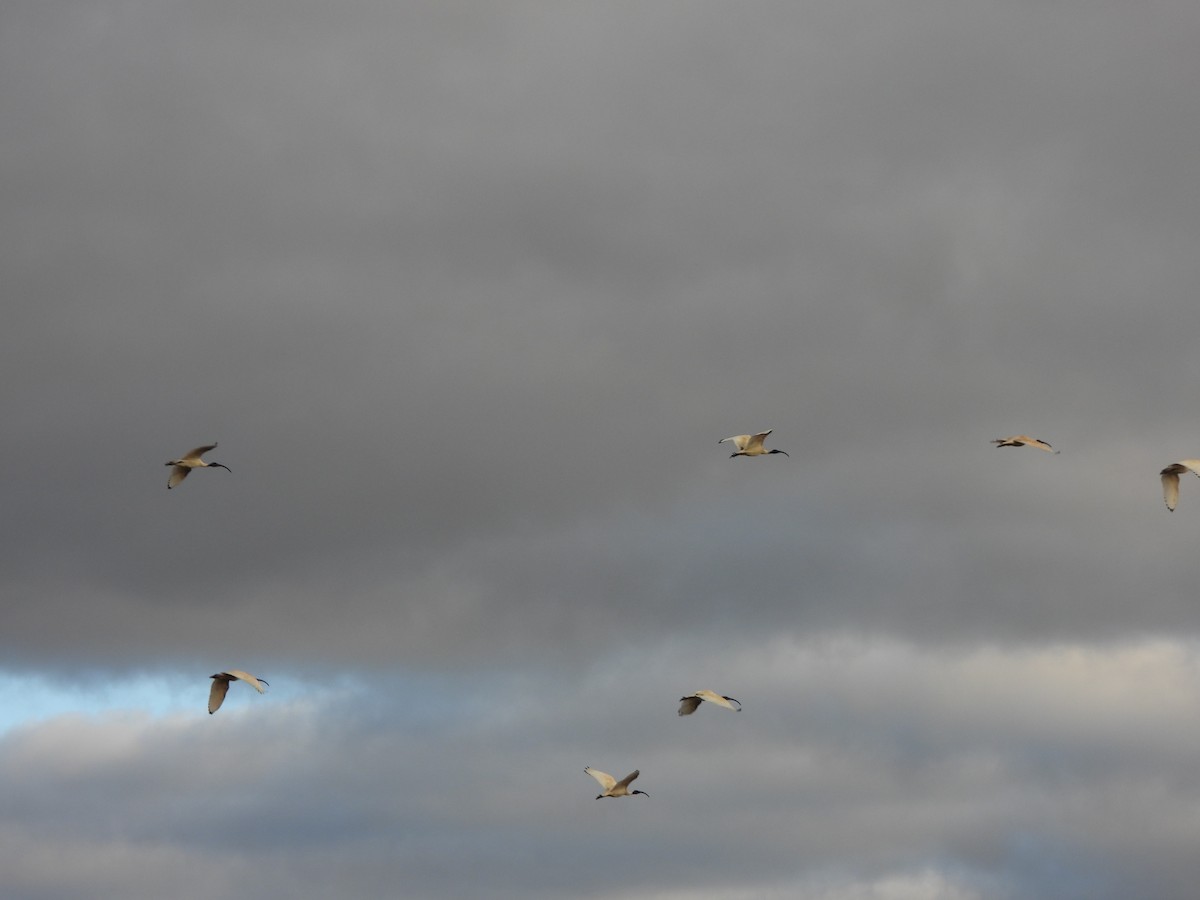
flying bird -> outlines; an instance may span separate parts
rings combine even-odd
[[[210,715],[216,712],[221,706],[228,690],[229,685],[232,680],[241,680],[253,687],[260,693],[264,693],[264,685],[270,685],[266,681],[241,670],[228,670],[210,676],[213,680],[209,696],[208,711]]]
[[[228,467],[218,462],[206,462],[201,457],[218,446],[215,441],[214,444],[197,447],[189,451],[181,458],[167,461],[165,465],[174,467],[169,477],[167,489],[177,487],[188,475],[193,468],[219,467],[231,471]]]
[[[718,694],[708,690],[699,690],[690,695],[680,698],[681,702],[678,712],[679,716],[691,715],[700,705],[704,700],[722,707],[736,711],[740,711],[742,705],[734,698]]]
[[[1178,501],[1180,481],[1179,476],[1187,471],[1200,476],[1200,460],[1194,459],[1186,459],[1168,466],[1160,471],[1164,500],[1169,511],[1174,511]]]
[[[1010,446],[1015,447],[1028,446],[1032,447],[1056,454],[1062,452],[1052,449],[1051,445],[1043,441],[1024,435],[1016,435],[1010,437],[992,440],[991,443],[995,444],[997,448]]]
[[[618,782],[609,774],[586,766],[584,771],[596,780],[604,791],[595,798],[631,796],[638,794],[649,796],[647,792],[639,790],[628,791],[628,785],[640,775],[639,769],[634,771]]]
[[[781,454],[791,457],[787,452],[779,449],[766,450],[763,445],[765,439],[773,431],[769,430],[753,435],[738,435],[722,439],[717,443],[724,443],[731,440],[737,449],[730,458],[738,456],[757,456],[773,454]]]

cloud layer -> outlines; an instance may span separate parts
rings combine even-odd
[[[5,676],[39,678],[103,709],[30,717],[0,737],[1,867],[13,897],[290,897],[314,892],[348,897],[1186,897],[1194,880],[1195,533],[1200,484],[1186,479],[1176,513],[1163,509],[1157,470],[1198,453],[1192,420],[1200,107],[1196,20],[1189,5],[888,3],[541,5],[218,3],[199,7],[110,1],[62,6],[10,3],[0,35],[0,274],[7,303],[0,352],[6,474],[0,481],[0,648]],[[231,665],[266,675],[279,690],[203,715],[207,675]],[[195,709],[111,708],[113,685],[194,680]],[[640,770],[651,799],[595,803],[583,769]],[[168,494],[164,461],[210,440],[231,471],[200,471]],[[791,458],[730,459],[720,437],[769,428]],[[737,695],[747,710],[674,717],[676,698],[701,687]],[[988,440],[1022,431],[1052,442],[1062,455],[990,447]]]

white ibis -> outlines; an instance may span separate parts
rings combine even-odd
[[[179,459],[167,461],[165,465],[174,467],[169,477],[167,489],[177,487],[188,475],[193,468],[219,467],[231,471],[228,467],[218,462],[212,462],[204,461],[201,457],[218,446],[215,441],[214,444],[197,447],[189,451]]]
[[[646,792],[639,790],[628,791],[628,787],[640,774],[639,770],[634,771],[618,782],[609,774],[586,766],[584,771],[596,780],[602,788],[602,793],[597,795],[596,800],[605,797],[614,797],[630,796],[638,794],[649,796]]]
[[[1016,435],[1005,438],[990,441],[998,447],[1015,447],[1028,446],[1056,454],[1060,452],[1052,449],[1051,445],[1043,441],[1024,435]]]
[[[229,685],[232,680],[241,680],[253,687],[260,693],[264,693],[264,685],[269,685],[269,683],[241,670],[227,670],[210,676],[213,680],[210,692],[208,710],[210,715],[220,708],[228,690]]]
[[[681,704],[678,711],[679,716],[691,715],[700,705],[704,700],[719,706],[739,712],[742,704],[734,698],[718,694],[708,690],[698,690],[692,694],[681,698]]]
[[[731,440],[737,449],[730,457],[745,456],[749,457],[774,454],[781,454],[791,457],[787,452],[779,449],[766,450],[763,445],[765,438],[772,433],[772,429],[753,435],[738,435],[722,439],[717,443],[724,443]]]

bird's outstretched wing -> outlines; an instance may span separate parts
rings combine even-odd
[[[618,788],[622,786],[627,788],[640,774],[640,770],[635,770],[617,783]]]
[[[1175,511],[1179,496],[1179,476],[1187,472],[1200,475],[1200,460],[1188,459],[1170,465],[1160,471],[1164,500],[1169,511]]]
[[[681,704],[678,710],[678,715],[681,716],[691,715],[699,706],[702,702],[700,698],[694,695],[681,698]]]
[[[615,786],[616,782],[614,778],[607,773],[589,767],[585,767],[584,771],[596,780],[604,791],[609,791]]]
[[[208,711],[210,715],[214,713],[220,708],[227,693],[230,679],[219,677],[214,677],[211,686],[208,707]]]

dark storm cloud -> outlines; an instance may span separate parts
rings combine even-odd
[[[1111,647],[1149,647],[1172,672],[1196,628],[1193,550],[1200,482],[1186,482],[1175,514],[1162,508],[1157,470],[1199,452],[1191,413],[1197,232],[1197,22],[1188,4],[654,4],[646,6],[221,4],[203,6],[10,3],[0,30],[0,277],[7,306],[0,344],[6,471],[0,482],[0,642],[8,668],[87,685],[148,670],[182,674],[236,664],[310,681],[421,676],[456,680],[437,728],[416,734],[404,704],[352,704],[328,727],[289,711],[239,739],[254,750],[249,797],[205,774],[220,742],[175,719],[54,720],[6,738],[7,779],[81,741],[114,754],[46,770],[22,810],[46,823],[121,799],[120,828],[86,817],[49,852],[50,825],[5,825],[26,894],[83,895],[93,879],[54,878],[61,858],[128,895],[133,870],[155,897],[204,882],[214,895],[289,896],[316,882],[347,897],[390,891],[396,852],[417,896],[646,896],[715,883],[714,897],[771,889],[788,896],[1097,896],[1136,883],[1158,897],[1191,880],[1188,763],[1161,747],[1143,758],[1117,722],[1140,707],[1121,691],[1145,672]],[[837,691],[750,731],[697,731],[729,744],[691,747],[643,708],[701,687],[769,694],[792,670],[756,647],[828,638],[848,660],[840,677],[901,645],[882,706]],[[953,654],[995,653],[984,693],[1020,682],[1028,656],[1088,653],[1103,690],[1065,737],[1007,697],[1002,727],[928,695],[967,676]],[[807,766],[803,790],[740,777],[716,789],[729,810],[717,835],[698,806],[647,805],[643,846],[624,836],[626,805],[591,802],[582,765],[645,767],[646,790],[687,797],[681,751],[751,774]],[[473,721],[492,683],[521,687],[520,734]],[[168,494],[164,461],[214,439],[226,471],[200,471]],[[720,437],[767,428],[791,458],[729,459]],[[572,846],[594,832],[554,826],[597,814],[625,877]],[[447,801],[402,770],[457,759]],[[1061,456],[991,447],[989,440],[1022,430],[1052,442]],[[1092,827],[1114,809],[1133,810],[1129,829]],[[465,885],[453,872],[466,855],[488,880]],[[690,669],[644,684],[661,658]],[[153,799],[179,781],[178,813]],[[211,836],[232,810],[236,840]],[[946,669],[912,678],[927,653]]]

